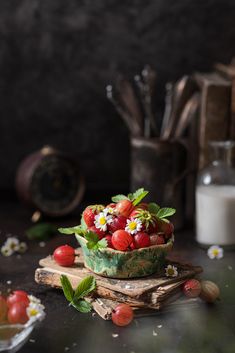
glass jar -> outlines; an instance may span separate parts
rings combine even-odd
[[[213,142],[215,141],[209,143],[212,154],[212,163],[201,171],[198,176],[196,191],[196,239],[199,244],[206,246],[215,244],[225,246],[235,246],[235,169],[232,168],[232,152],[235,145],[235,141],[227,141]]]

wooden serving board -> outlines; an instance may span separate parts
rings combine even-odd
[[[173,264],[177,266],[179,275],[177,277],[173,278],[166,277],[164,273],[160,276],[154,275],[137,279],[119,279],[107,278],[96,275],[84,267],[83,258],[81,249],[77,249],[78,256],[73,267],[63,267],[58,265],[51,256],[41,259],[39,263],[42,268],[38,268],[35,273],[35,279],[37,283],[47,285],[54,287],[61,288],[60,277],[62,274],[67,276],[71,282],[73,288],[76,288],[81,279],[82,279],[88,275],[93,275],[96,279],[97,286],[95,296],[120,302],[126,302],[134,307],[143,308],[152,308],[159,309],[160,304],[164,302],[170,297],[177,293],[185,279],[193,277],[202,271],[202,267],[188,265],[174,262]]]

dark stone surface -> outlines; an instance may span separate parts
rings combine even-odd
[[[164,84],[194,70],[209,70],[216,61],[228,62],[234,54],[235,30],[234,22],[235,14],[235,4],[233,0],[209,0],[205,1],[173,0],[120,1],[114,0],[71,0],[67,2],[63,0],[42,1],[38,0],[2,0],[0,4],[0,169],[0,189],[12,189],[16,167],[21,159],[30,152],[48,143],[75,155],[81,161],[90,189],[101,188],[128,188],[128,168],[129,162],[128,139],[128,131],[105,96],[105,85],[113,79],[119,70],[131,77],[142,68],[145,63],[149,63],[158,71],[158,82],[156,97],[157,116],[160,120],[163,104]]]
[[[18,258],[14,255],[8,258],[0,256],[0,288],[24,289],[29,292],[34,294],[41,299],[46,308],[46,317],[39,328],[33,331],[29,340],[18,353],[40,353],[44,352],[61,353],[68,351],[74,353],[128,353],[132,352],[141,353],[235,353],[235,327],[234,323],[235,307],[234,300],[235,278],[235,264],[234,253],[226,251],[223,260],[209,260],[205,250],[198,248],[193,240],[193,233],[189,231],[176,233],[176,242],[172,255],[175,259],[203,266],[204,270],[202,278],[214,281],[220,286],[221,294],[221,300],[214,305],[207,305],[200,300],[196,306],[188,306],[171,309],[166,309],[151,316],[135,319],[129,327],[118,327],[108,321],[103,320],[96,315],[79,313],[74,308],[69,306],[61,291],[34,283],[34,273],[38,265],[39,259],[48,255],[58,246],[67,243],[76,247],[75,237],[58,236],[50,240],[43,249],[36,243],[30,242],[28,252]],[[21,208],[16,204],[7,203],[0,207],[0,246],[4,242],[6,235],[10,233],[19,236],[22,240],[25,231],[29,226],[29,219],[27,211]],[[76,218],[67,219],[67,224],[76,224]],[[115,339],[111,334],[119,334]],[[7,285],[7,281],[12,281],[11,285]],[[157,337],[152,333],[157,332]],[[61,222],[60,225],[66,225]]]

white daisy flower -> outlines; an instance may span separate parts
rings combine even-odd
[[[110,214],[108,215],[114,215],[115,213],[115,209],[111,207],[106,207],[102,212],[106,215]]]
[[[212,245],[212,246],[208,248],[207,254],[210,259],[221,259],[223,256],[223,248],[222,248],[217,245]]]
[[[1,247],[1,251],[2,255],[7,257],[11,256],[14,252],[9,246],[4,245]]]
[[[11,237],[7,238],[7,239],[4,245],[9,248],[14,252],[15,252],[19,250],[19,240],[15,237]]]
[[[41,300],[32,295],[28,295],[28,300],[29,298],[30,303],[37,304],[41,304]]]
[[[142,226],[142,222],[139,219],[135,218],[137,219],[131,218],[133,219],[128,219],[127,222],[127,226],[126,224],[125,230],[129,233],[133,235],[134,234],[135,234],[141,230]]]
[[[27,251],[28,247],[26,243],[25,242],[21,242],[19,245],[18,252],[21,253],[25,253]]]
[[[107,229],[107,225],[111,223],[112,221],[112,216],[110,215],[108,215],[103,212],[100,213],[95,216],[95,220],[94,225],[95,223],[96,228],[103,230],[101,231],[106,231]]]
[[[168,277],[176,277],[178,276],[178,272],[177,267],[172,265],[168,265],[165,269],[165,275]]]
[[[26,310],[27,314],[28,318],[29,316],[29,321],[30,323],[37,320],[42,320],[45,314],[44,311],[45,307],[42,304],[30,303]]]

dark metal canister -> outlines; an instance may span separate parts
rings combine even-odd
[[[23,160],[18,169],[16,177],[16,189],[20,199],[26,204],[46,215],[56,217],[65,215],[71,212],[79,203],[83,197],[85,185],[78,163],[69,157],[50,146],[46,146],[41,149],[29,155]]]
[[[147,138],[137,137],[131,139],[131,187],[132,191],[142,187],[149,191],[147,201],[153,201],[164,207],[173,207],[177,209],[176,213],[172,219],[176,229],[182,228],[185,221],[185,181],[187,158],[187,151],[183,144],[177,141],[163,141],[156,138]]]

